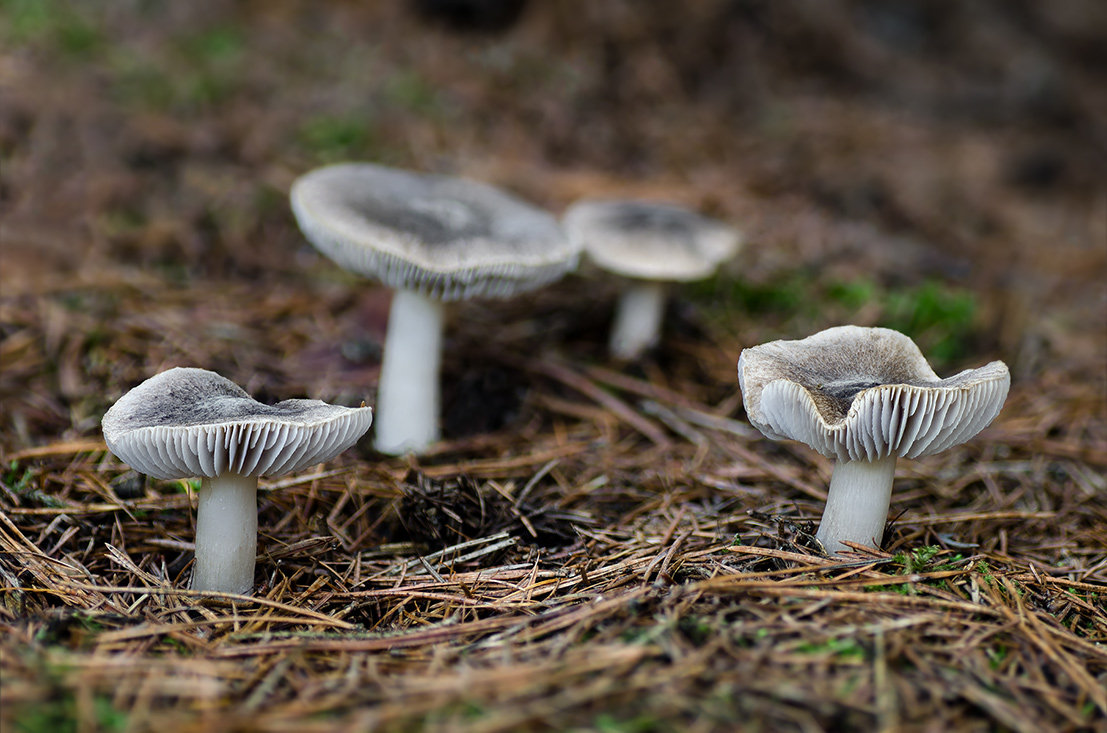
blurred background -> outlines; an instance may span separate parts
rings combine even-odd
[[[1106,710],[1102,588],[1107,570],[1107,9],[1105,0],[310,0],[0,0],[0,669],[4,731],[175,730],[727,730],[763,719],[765,730],[1091,730]],[[259,592],[281,607],[219,606],[153,590],[167,580],[181,588],[192,557],[191,482],[145,480],[105,452],[99,420],[126,390],[171,365],[214,369],[265,402],[308,396],[346,405],[373,404],[391,293],[337,267],[307,244],[288,209],[289,185],[309,169],[346,159],[485,180],[559,214],[580,197],[641,197],[679,202],[743,230],[746,245],[714,278],[673,288],[660,346],[635,364],[616,364],[607,353],[608,324],[621,283],[591,266],[524,297],[451,306],[443,359],[443,442],[419,459],[381,457],[366,439],[319,471],[261,482]],[[843,571],[811,572],[809,538],[834,464],[802,445],[766,440],[746,422],[735,367],[742,348],[847,323],[893,327],[913,337],[940,376],[1002,358],[1014,377],[1002,415],[966,445],[899,466],[884,559]],[[340,619],[370,635],[319,627]]]
[[[718,278],[680,290],[674,329],[700,335],[722,349],[705,374],[732,391],[739,348],[770,338],[799,337],[840,322],[889,325],[913,334],[940,373],[1001,357],[1012,366],[1017,384],[1092,383],[1100,406],[1107,387],[1107,4],[1100,1],[956,0],[750,0],[557,2],[493,0],[94,2],[0,0],[0,359],[0,397],[21,404],[4,418],[5,443],[25,444],[40,435],[94,433],[103,408],[130,384],[173,363],[194,363],[222,371],[249,389],[355,400],[374,382],[388,295],[340,271],[307,246],[288,211],[287,190],[296,176],[327,162],[361,160],[475,178],[504,187],[557,213],[583,196],[649,197],[681,203],[731,222],[745,232],[745,249]],[[560,308],[595,321],[594,334],[578,321],[561,335],[595,338],[591,353],[599,354],[612,285],[592,289],[569,281],[529,304],[543,318]],[[499,318],[463,308],[460,347],[478,342]]]

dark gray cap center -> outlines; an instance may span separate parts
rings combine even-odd
[[[462,201],[440,198],[416,198],[388,201],[378,198],[362,197],[352,202],[353,209],[369,223],[383,226],[395,231],[406,232],[430,246],[447,244],[455,241],[491,238],[493,234],[493,223],[491,215],[485,210]]]
[[[690,238],[693,228],[699,217],[686,212],[657,205],[637,205],[631,202],[624,202],[612,207],[609,213],[609,223],[612,228],[629,232],[649,232],[674,237]]]

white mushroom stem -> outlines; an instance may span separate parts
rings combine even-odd
[[[615,357],[622,360],[632,360],[638,358],[645,350],[658,343],[666,299],[666,288],[662,282],[644,281],[632,281],[622,294],[618,302],[610,340],[610,350]]]
[[[195,543],[196,547],[192,586],[196,590],[235,593],[249,595],[253,591],[255,559],[257,552],[257,476],[226,475],[203,479],[198,495],[198,502]]]
[[[828,553],[833,554],[851,549],[842,543],[848,541],[872,547],[879,547],[888,514],[896,461],[894,456],[870,461],[838,461],[835,465],[829,487],[827,503],[816,536]]]
[[[375,416],[375,447],[385,454],[398,455],[409,451],[417,453],[439,440],[439,378],[444,310],[442,302],[413,291],[397,290],[393,296],[382,363]]]

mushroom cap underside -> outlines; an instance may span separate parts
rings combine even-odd
[[[568,240],[556,219],[547,212],[491,186],[465,179],[406,171],[376,165],[347,163],[325,167],[306,174],[295,181],[290,194],[292,210],[304,235],[319,250],[345,269],[377,279],[392,288],[413,290],[446,301],[475,297],[506,297],[550,283],[576,267],[579,248]]]
[[[732,257],[741,245],[740,233],[729,225],[676,205],[642,200],[592,199],[576,202],[566,211],[563,221],[569,238],[578,243],[593,261],[605,270],[627,277],[665,281],[690,281],[708,278],[721,263]]]
[[[911,339],[890,329],[847,326],[829,329],[802,340],[772,342],[744,350],[739,360],[739,379],[748,420],[769,438],[799,440],[826,456],[844,460],[874,460],[890,456],[914,458],[935,453],[968,440],[993,421],[1002,408],[1011,382],[1007,367],[999,360],[942,380],[935,374]]]
[[[107,411],[102,422],[104,438],[111,452],[139,472],[164,480],[197,476],[210,478],[229,473],[247,476],[280,475],[331,459],[357,441],[371,427],[372,411],[369,407],[349,408],[314,400],[294,399],[268,406],[253,399],[244,390],[214,372],[192,368],[173,368],[152,377],[128,392]]]

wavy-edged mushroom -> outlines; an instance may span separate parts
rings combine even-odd
[[[411,172],[370,164],[347,163],[321,168],[299,177],[290,191],[292,209],[304,235],[320,251],[344,268],[378,280],[394,290],[379,385],[374,447],[385,453],[420,452],[439,439],[439,379],[444,302],[473,298],[506,298],[548,284],[576,267],[579,248],[568,241],[554,216],[491,186],[460,178]]]
[[[253,399],[242,388],[213,371],[178,367],[159,373],[127,392],[107,411],[102,420],[103,435],[110,451],[137,471],[162,480],[201,477],[196,520],[196,547],[192,586],[196,590],[248,594],[252,591],[257,547],[257,482],[260,475],[279,476],[331,459],[355,443],[370,427],[373,412],[369,407],[349,408],[314,400],[292,399],[268,406]]]
[[[827,329],[804,339],[774,341],[743,350],[738,363],[738,376],[748,420],[769,438],[798,440],[835,461],[827,501],[817,536],[829,554],[847,549],[844,540],[878,548],[885,527],[897,457],[916,458],[933,454],[969,440],[997,417],[1007,396],[1011,378],[1005,363],[998,361],[943,379],[938,377],[910,337],[890,329],[846,326]]]
[[[732,257],[741,246],[740,232],[727,224],[676,205],[642,200],[586,199],[575,203],[566,210],[563,220],[569,238],[578,243],[598,267],[628,279],[618,301],[609,344],[612,355],[621,360],[634,360],[659,341],[666,299],[667,283],[695,281],[710,277],[721,263]]]

